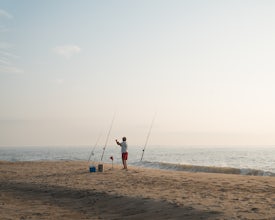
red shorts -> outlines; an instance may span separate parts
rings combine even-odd
[[[123,160],[127,160],[128,158],[128,152],[124,153],[122,153],[122,158]]]

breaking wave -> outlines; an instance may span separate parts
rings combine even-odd
[[[225,167],[205,166],[194,165],[178,164],[167,163],[159,162],[153,162],[146,161],[142,162],[139,162],[139,164],[135,164],[141,166],[160,169],[173,170],[177,171],[198,172],[214,173],[231,174],[246,175],[257,176],[275,176],[275,173],[270,172],[261,170],[245,168],[239,168]]]

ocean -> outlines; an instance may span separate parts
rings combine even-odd
[[[159,169],[167,169],[180,171],[197,172],[203,172],[226,173],[246,175],[269,176],[275,176],[275,146],[175,146],[148,146],[145,150],[144,156],[142,161],[140,161],[143,147],[133,146],[129,146],[129,153],[128,164],[138,166],[149,167]],[[103,147],[97,146],[94,150],[93,146],[35,146],[31,147],[0,147],[0,160],[11,161],[41,161],[72,160],[81,160],[88,161],[90,156],[90,165],[94,162],[101,162],[101,158],[103,153]],[[111,157],[113,157],[113,164],[121,164],[120,146],[107,146],[104,152],[102,163],[112,163]]]

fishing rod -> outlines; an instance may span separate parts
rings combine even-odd
[[[156,115],[156,113],[155,113],[152,121],[150,127],[149,132],[148,132],[144,147],[142,151],[142,155],[140,161],[142,161],[146,147],[151,133],[152,127],[154,123]]]
[[[91,157],[92,156],[94,155],[94,151],[97,146],[98,143],[101,137],[101,134],[100,134],[97,139],[95,144],[90,154],[88,161],[89,164]]]
[[[111,124],[110,128],[108,132],[105,144],[103,150],[101,158],[101,162],[102,161],[104,154],[108,141],[110,134],[113,124],[115,118],[115,114],[114,114]]]

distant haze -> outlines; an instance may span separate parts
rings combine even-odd
[[[93,145],[101,133],[101,145],[105,142],[113,115],[117,113],[108,144],[115,144],[114,139],[126,136],[130,145],[144,145],[155,112],[156,116],[148,144],[156,145],[275,145],[275,62],[275,1],[267,0],[262,1],[246,0],[236,1],[204,0],[184,1],[176,0],[166,1],[152,0],[131,1],[121,0],[117,1],[53,0],[42,1],[30,0],[0,0],[0,146],[43,145]]]

